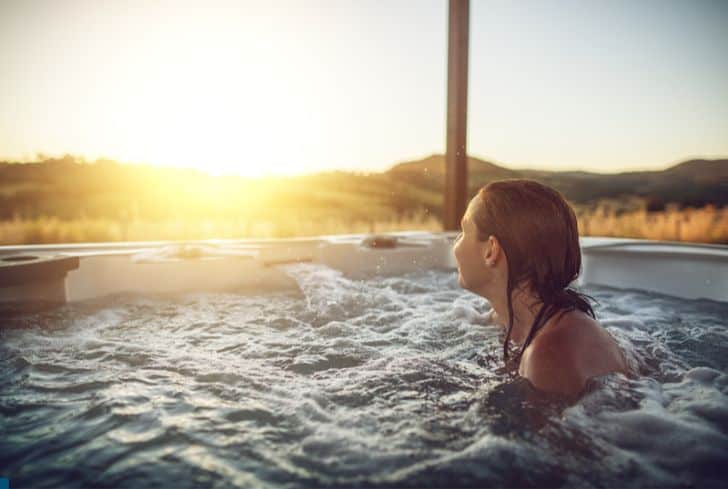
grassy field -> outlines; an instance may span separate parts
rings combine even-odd
[[[277,238],[347,233],[374,233],[407,230],[442,231],[441,220],[425,211],[418,211],[398,218],[369,220],[365,219],[322,218],[313,219],[281,217],[275,220],[223,219],[165,219],[159,220],[88,218],[62,219],[54,217],[27,219],[18,218],[0,221],[0,244],[26,244],[162,240],[228,239],[253,238]],[[578,210],[579,229],[582,236],[608,236],[728,244],[728,208],[669,209],[659,212],[650,212],[640,209],[625,212],[599,206],[590,210]]]
[[[283,218],[273,221],[253,221],[241,219],[179,219],[154,221],[140,220],[118,221],[101,218],[90,218],[63,220],[55,218],[19,219],[0,221],[0,244],[23,244],[166,240],[229,239],[254,238],[277,238],[352,233],[374,233],[407,230],[423,230],[439,231],[443,228],[439,220],[425,213],[388,220],[349,220],[330,218],[315,220],[292,218]]]
[[[303,176],[254,179],[232,176],[214,176],[195,170],[124,164],[103,160],[88,164],[68,155],[62,158],[27,164],[0,163],[0,245],[27,244],[169,240],[276,238],[347,233],[375,233],[404,230],[442,230],[445,161],[441,155],[401,164],[383,173],[329,172]],[[728,244],[728,206],[719,205],[728,181],[728,160],[688,162],[661,172],[608,175],[517,171],[501,168],[486,162],[473,160],[469,169],[469,198],[486,182],[501,178],[524,177],[542,180],[560,190],[575,208],[582,236],[613,236]]]
[[[716,208],[712,206],[696,209],[689,208],[681,210],[669,208],[660,212],[648,212],[644,209],[622,212],[600,210],[592,212],[581,213],[578,218],[581,235],[588,236],[623,237],[721,244],[728,244],[728,208]]]

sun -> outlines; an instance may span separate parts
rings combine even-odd
[[[130,66],[131,70],[124,79],[115,81],[109,92],[104,134],[97,135],[109,142],[114,156],[125,161],[135,161],[174,166],[194,167],[214,174],[233,174],[251,176],[300,174],[313,171],[317,162],[312,156],[321,144],[322,137],[331,131],[325,104],[326,99],[315,79],[304,72],[294,70],[271,49],[260,48],[246,52],[242,59],[233,59],[234,50],[220,53],[219,45],[205,45],[197,42],[149,54],[145,57],[116,64]]]

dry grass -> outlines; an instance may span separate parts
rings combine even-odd
[[[256,221],[241,219],[216,219],[118,220],[99,218],[82,218],[63,220],[54,217],[31,219],[16,219],[0,221],[0,245],[27,244],[167,240],[274,238],[350,233],[371,233],[408,230],[442,231],[441,220],[425,212],[415,212],[400,218],[370,220],[331,218],[308,219],[290,218]],[[712,206],[696,209],[689,208],[681,210],[671,206],[662,212],[647,212],[644,208],[627,211],[618,211],[605,205],[592,210],[578,210],[579,229],[583,236],[604,236],[728,244],[728,208],[719,209]]]
[[[243,219],[220,219],[190,220],[180,219],[155,221],[143,220],[120,220],[82,218],[66,220],[56,218],[18,219],[0,221],[0,244],[32,244],[161,240],[234,239],[249,238],[277,238],[352,233],[372,233],[408,230],[421,230],[442,231],[442,226],[439,220],[424,212],[388,220],[346,220],[330,218],[313,220],[297,219],[280,219],[273,221],[251,221]]]
[[[728,208],[717,208],[710,206],[696,209],[692,208],[680,209],[669,205],[666,210],[661,212],[647,212],[644,208],[624,212],[620,212],[604,207],[600,207],[592,211],[578,213],[579,227],[582,236],[601,236],[639,238],[661,240],[728,244]]]

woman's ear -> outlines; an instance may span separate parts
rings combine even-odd
[[[501,250],[500,245],[496,237],[491,235],[488,239],[486,243],[484,256],[485,262],[487,266],[495,266],[501,255],[500,250]]]

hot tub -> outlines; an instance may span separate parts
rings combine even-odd
[[[12,486],[185,486],[303,487],[604,486],[723,487],[728,446],[728,383],[726,351],[728,344],[728,247],[582,237],[583,269],[576,286],[597,299],[596,316],[622,346],[636,375],[629,377],[617,374],[595,379],[578,402],[538,394],[524,381],[501,370],[502,331],[489,323],[488,302],[459,288],[451,249],[454,233],[411,232],[379,237],[353,235],[284,240],[141,243],[2,247],[0,362],[0,477],[9,477]]]

